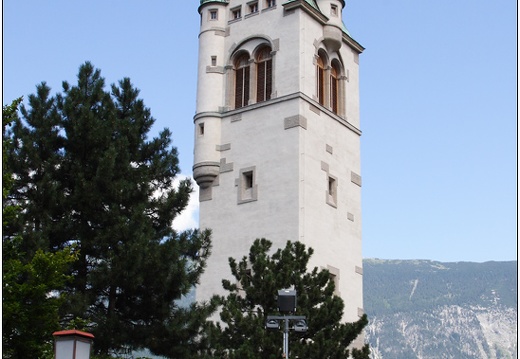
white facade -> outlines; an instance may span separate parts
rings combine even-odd
[[[344,5],[343,0],[260,0],[256,1],[240,0],[219,1],[203,0],[199,8],[201,16],[201,30],[199,38],[199,55],[197,105],[195,118],[194,178],[200,186],[200,228],[212,228],[212,254],[197,290],[197,300],[207,300],[214,294],[223,294],[221,279],[231,277],[227,258],[243,258],[256,238],[266,238],[273,242],[273,249],[285,247],[286,242],[298,240],[314,250],[310,265],[329,269],[336,279],[339,293],[345,302],[344,321],[356,321],[363,312],[361,232],[361,188],[358,56],[364,49],[349,36],[343,26],[341,15]]]

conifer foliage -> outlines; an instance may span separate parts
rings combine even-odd
[[[342,358],[369,359],[369,345],[365,345],[360,349],[351,349],[347,348],[361,333],[368,321],[365,314],[355,323],[341,323],[344,306],[343,300],[334,294],[335,287],[328,271],[315,268],[307,272],[308,261],[313,252],[312,248],[307,248],[301,242],[287,242],[286,247],[276,251],[270,256],[272,243],[265,239],[257,239],[252,245],[248,256],[238,261],[232,258],[228,259],[234,281],[223,280],[223,287],[229,294],[218,298],[222,308],[220,316],[223,324],[216,324],[210,336],[212,340],[209,355],[221,358],[282,358],[282,331],[266,331],[265,324],[267,315],[279,315],[277,307],[277,294],[280,289],[293,287],[297,292],[297,304],[296,315],[307,316],[308,330],[305,334],[290,332],[290,358],[311,358],[315,359]]]
[[[61,308],[61,327],[73,326],[94,333],[95,353],[107,355],[126,349],[147,347],[158,354],[179,343],[185,352],[196,343],[205,308],[192,307],[198,314],[190,318],[188,309],[179,309],[176,300],[187,293],[199,279],[210,251],[210,231],[192,230],[177,234],[172,228],[172,221],[187,205],[192,188],[190,180],[182,180],[177,187],[172,183],[179,172],[177,150],[172,146],[170,130],[165,129],[150,140],[148,134],[154,122],[150,111],[138,97],[139,92],[126,77],[107,91],[99,70],[88,62],[80,67],[76,86],[63,82],[63,92],[51,97],[49,88],[44,82],[37,87],[36,94],[29,96],[28,106],[21,109],[22,118],[16,121],[9,135],[12,146],[7,166],[13,174],[13,185],[7,199],[23,209],[13,225],[22,238],[22,250],[28,258],[41,249],[54,252],[74,245],[78,254],[69,273],[73,278],[65,292],[68,300]]]
[[[43,358],[52,356],[52,337],[48,334],[59,329],[58,312],[62,300],[60,296],[48,294],[63,289],[69,277],[65,274],[69,264],[75,260],[75,253],[71,247],[52,253],[38,249],[32,256],[28,256],[21,250],[22,238],[13,226],[21,212],[21,207],[6,200],[12,186],[14,178],[7,168],[8,153],[12,147],[13,143],[6,135],[8,127],[18,119],[17,109],[23,98],[18,98],[9,105],[3,106],[2,113],[3,154],[2,195],[3,204],[2,211],[2,358]]]

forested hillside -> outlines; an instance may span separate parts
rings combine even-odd
[[[364,263],[364,293],[365,309],[370,321],[366,334],[372,350],[372,357],[380,359],[477,358],[517,358],[517,261],[476,263],[464,262],[449,263],[421,260],[388,260],[366,259]]]

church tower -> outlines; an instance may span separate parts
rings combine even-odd
[[[301,242],[315,250],[309,266],[328,269],[336,282],[337,292],[345,301],[344,321],[357,321],[363,312],[362,278],[360,132],[359,109],[359,54],[365,49],[351,37],[343,24],[342,16],[345,0],[202,0],[198,10],[201,16],[199,43],[197,103],[194,119],[195,139],[193,175],[200,188],[200,228],[211,228],[213,248],[206,270],[197,289],[197,300],[204,300],[217,293],[223,294],[221,279],[231,277],[228,262],[228,257],[239,258],[247,255],[253,240],[263,237],[273,242],[273,249],[284,247],[288,240]]]

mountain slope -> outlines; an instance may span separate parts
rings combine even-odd
[[[370,344],[373,358],[382,359],[477,358],[482,359],[517,358],[517,261],[476,263],[465,262],[445,263],[424,260],[406,261],[366,259],[364,263],[364,293],[365,309],[370,321],[366,333],[366,337]]]

